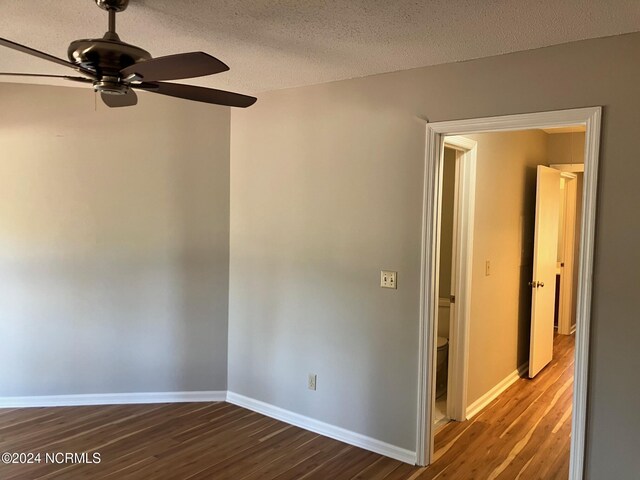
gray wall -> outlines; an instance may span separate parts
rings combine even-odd
[[[226,390],[227,367],[229,164],[230,115],[227,109],[143,94],[136,108],[110,110],[95,100],[92,90],[0,84],[0,351],[0,397],[9,396],[160,391]]]
[[[634,141],[640,126],[640,62],[640,33],[581,42],[496,57],[263,94],[254,108],[232,113],[231,224],[229,368],[231,390],[410,449],[415,447],[420,241],[425,133],[422,117],[433,121],[603,105],[604,109],[595,258],[587,448],[587,478],[635,479],[640,468],[640,415],[636,412],[640,391],[640,353],[636,345],[640,334],[638,286],[640,217],[622,206],[640,204],[639,169]],[[379,269],[398,270],[398,291],[379,289]],[[318,391],[306,390],[306,373],[318,373]]]

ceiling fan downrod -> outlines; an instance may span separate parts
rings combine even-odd
[[[108,11],[108,30],[104,37],[105,39],[118,41],[119,37],[116,32],[116,14],[125,10],[128,6],[129,0],[95,0],[96,4],[102,9]]]

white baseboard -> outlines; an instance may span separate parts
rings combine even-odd
[[[466,408],[466,418],[469,419],[476,415],[520,378],[528,371],[528,362],[525,362],[486,393]]]
[[[340,441],[355,446],[413,465],[416,463],[416,453],[412,451],[354,432],[289,411],[261,401],[257,400],[232,392],[227,392],[227,402],[231,403],[284,422]]]
[[[61,395],[47,396],[5,397],[0,397],[0,408],[52,407],[59,406],[111,405],[120,404],[144,404],[190,402],[220,402],[226,400],[226,391],[194,391],[190,392],[151,392],[131,393],[97,394]]]

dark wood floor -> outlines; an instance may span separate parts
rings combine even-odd
[[[488,407],[470,421],[446,425],[436,436],[436,462],[428,468],[418,468],[302,430],[227,403],[202,403],[14,409],[0,410],[0,452],[100,452],[100,464],[66,464],[0,465],[0,479],[162,479],[309,480],[346,479],[385,480],[482,479],[566,479],[568,475],[571,399],[573,380],[573,337],[558,336],[553,363],[534,380],[521,379]]]

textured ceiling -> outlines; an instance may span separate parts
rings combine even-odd
[[[118,16],[118,31],[123,40],[145,48],[154,56],[197,50],[206,51],[231,65],[231,72],[196,80],[189,83],[252,93],[482,57],[590,38],[640,31],[640,0],[276,0],[132,0],[129,9]],[[107,17],[91,0],[2,0],[0,20],[0,36],[64,58],[68,44],[74,39],[100,37],[106,29]],[[68,74],[62,67],[0,47],[0,71]],[[4,81],[17,81],[13,76]]]

